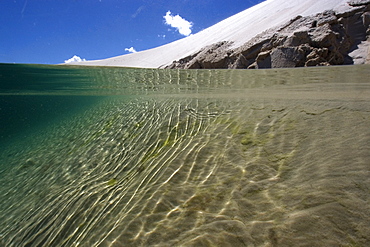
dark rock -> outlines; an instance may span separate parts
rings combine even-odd
[[[365,5],[370,4],[370,0],[353,0],[348,2],[349,5],[354,7],[358,6],[362,6]]]
[[[259,53],[260,53],[261,49],[267,45],[268,45],[269,40],[263,40],[263,41],[253,44],[248,43],[240,47],[236,52],[241,54],[247,59],[256,58]]]
[[[271,56],[269,51],[265,51],[267,52],[263,52],[259,53],[256,59],[256,68],[262,69],[263,68],[271,68]]]
[[[292,36],[288,37],[284,44],[286,46],[298,46],[302,44],[307,44],[310,42],[310,38],[308,34],[308,31],[296,31],[298,32],[294,32]]]
[[[314,47],[318,48],[323,47],[328,48],[333,46],[336,45],[336,40],[337,38],[336,33],[334,33],[331,29],[329,24],[325,24],[325,25],[319,27],[314,30],[310,35],[311,41],[311,45]]]
[[[317,21],[317,26],[321,26],[326,24],[330,24],[331,25],[337,23],[338,19],[336,16],[334,11],[326,11],[322,13],[317,15],[318,20]]]
[[[363,20],[363,24],[366,29],[366,36],[370,36],[370,12],[365,12],[362,16]]]
[[[205,47],[198,52],[194,54],[176,61],[167,68],[174,68],[195,69],[206,69],[219,68],[227,66],[227,64],[225,64],[225,60],[228,56],[227,52],[227,48],[231,45],[231,42],[222,41],[222,42],[216,43],[212,45]]]
[[[342,13],[336,13],[333,11],[325,11],[316,15],[303,17],[299,16],[292,19],[282,26],[270,29],[258,35],[239,47],[235,48],[231,48],[232,43],[225,41],[221,42],[205,47],[198,52],[189,56],[173,62],[168,68],[201,69],[213,69],[218,68],[241,69],[279,68],[288,67],[319,66],[353,64],[354,60],[349,55],[352,51],[356,50],[363,41],[370,40],[370,0],[354,0],[349,3],[353,7],[347,11]]]
[[[247,68],[252,64],[254,60],[248,60],[242,55],[244,54],[239,54],[236,59],[234,63],[229,66],[230,69],[236,69]]]
[[[278,47],[271,52],[271,68],[279,68],[296,67],[300,67],[304,65],[305,57],[305,51],[301,49],[298,47]]]

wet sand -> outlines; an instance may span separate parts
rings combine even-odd
[[[0,171],[0,220],[1,224],[0,241],[4,246],[367,246],[370,242],[369,190],[370,186],[370,85],[365,83],[301,83],[235,92],[231,94],[193,95],[189,97],[178,95],[163,97],[149,96],[136,99],[121,97],[110,97],[95,107],[64,120],[30,139],[20,141],[2,152],[1,160],[5,164]]]

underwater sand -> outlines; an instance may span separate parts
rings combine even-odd
[[[134,95],[109,95],[78,111],[62,116],[47,126],[42,126],[21,138],[17,137],[0,151],[0,246],[370,246],[370,128],[370,66],[349,66],[344,68],[337,67],[258,71],[223,71],[164,71],[146,70],[142,76],[135,75],[136,80],[145,80],[144,87],[134,87]]]

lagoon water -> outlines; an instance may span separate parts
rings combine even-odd
[[[7,64],[1,64],[0,72],[0,246],[10,247],[15,246],[221,246],[370,246],[370,65],[266,70],[171,70]]]

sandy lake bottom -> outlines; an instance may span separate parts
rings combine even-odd
[[[329,80],[262,86],[229,92],[220,91],[211,93],[154,95],[131,97],[118,95],[102,97],[93,104],[23,136],[18,136],[0,151],[0,246],[261,246],[368,246],[370,242],[370,84],[362,81],[345,82]]]

